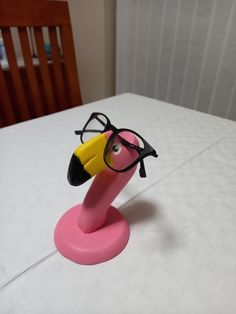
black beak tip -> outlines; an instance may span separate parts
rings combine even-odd
[[[85,170],[79,158],[73,154],[70,161],[68,169],[67,177],[69,184],[71,184],[73,186],[78,186],[84,183],[92,177],[85,171]]]

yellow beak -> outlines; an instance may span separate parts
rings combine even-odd
[[[73,154],[69,165],[67,178],[70,184],[75,186],[83,184],[85,182],[93,176],[105,169],[107,167],[104,161],[103,157],[104,151],[107,141],[106,135],[103,133],[93,138],[76,148]]]

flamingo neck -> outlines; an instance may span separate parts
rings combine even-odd
[[[109,169],[106,169],[97,175],[94,179],[86,195],[79,212],[78,219],[78,225],[81,230],[86,233],[90,233],[100,228],[104,225],[107,216],[107,212],[111,204],[132,177],[136,169],[136,166],[130,170],[126,172],[122,173],[115,172]]]

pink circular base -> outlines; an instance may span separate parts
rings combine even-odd
[[[85,265],[101,263],[108,260],[119,254],[125,247],[129,239],[130,231],[128,222],[123,217],[121,213],[115,208],[111,206],[108,210],[106,222],[103,227],[91,233],[85,233],[79,228],[77,223],[78,219],[78,213],[81,205],[76,205],[70,209],[61,217],[56,226],[54,233],[54,242],[59,252],[65,257],[79,264],[87,264]]]

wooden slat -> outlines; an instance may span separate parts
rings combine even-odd
[[[77,74],[77,68],[76,64],[75,53],[73,43],[73,38],[72,33],[71,26],[61,26],[60,29],[61,41],[64,59],[66,74],[67,79],[69,83],[70,93],[71,106],[77,106],[82,104],[82,101],[79,86],[79,82]]]
[[[0,100],[0,128],[4,127],[5,125],[4,119],[2,118],[4,118],[4,114],[2,108],[1,101],[1,97]]]
[[[22,1],[16,0],[0,0],[0,26],[10,26],[14,27],[25,26],[45,26],[64,25],[68,25],[69,21],[69,12],[67,12],[67,2],[59,1],[38,1],[26,0]]]
[[[11,33],[9,28],[2,28],[2,34],[5,46],[10,70],[12,79],[16,93],[16,95],[20,108],[20,114],[23,120],[27,120],[31,118],[29,113],[28,106],[23,87],[19,71],[17,64],[14,47],[13,44]]]
[[[42,114],[41,108],[46,113],[51,113],[58,110],[82,104],[76,65],[69,11],[67,2],[42,0],[38,1],[26,0],[0,0],[0,28],[5,27],[4,39],[9,60],[9,70],[4,75],[10,97],[9,99],[12,103],[13,113],[15,113],[16,121],[21,121],[29,119],[31,112],[38,116]],[[25,68],[18,69],[9,27],[20,27],[19,35],[25,62]],[[37,50],[37,55],[39,59],[39,66],[33,65],[30,55],[29,39],[23,28],[25,27],[32,27],[34,31],[35,42]],[[49,36],[51,44],[51,53],[52,61],[48,62],[44,47],[42,28],[49,27]],[[58,40],[56,30],[58,26],[60,30],[61,44],[63,52],[63,60],[61,57],[58,48]],[[21,116],[17,105],[21,105],[23,109]],[[3,112],[1,105],[0,112]],[[55,105],[59,103],[60,107]]]
[[[56,86],[59,104],[61,109],[66,109],[66,102],[65,89],[65,85],[63,81],[63,76],[62,72],[60,56],[59,51],[59,47],[57,38],[56,27],[49,27],[49,35],[51,46],[51,54],[53,63],[53,67],[55,75]]]
[[[34,110],[37,116],[42,116],[44,113],[43,106],[41,100],[40,94],[37,81],[33,64],[32,59],[28,36],[27,32],[27,28],[21,27],[18,28],[18,29],[21,46],[24,59],[25,63],[28,80],[32,97],[33,98]]]
[[[35,27],[34,30],[35,39],[38,57],[39,57],[40,66],[40,70],[42,77],[44,88],[48,106],[49,112],[51,113],[56,111],[52,86],[48,67],[47,58],[44,49],[44,43],[43,39],[42,28],[38,27]]]
[[[0,98],[2,107],[4,114],[4,118],[1,120],[4,120],[7,125],[16,123],[16,119],[12,106],[11,101],[9,96],[7,87],[1,66],[0,67]]]

